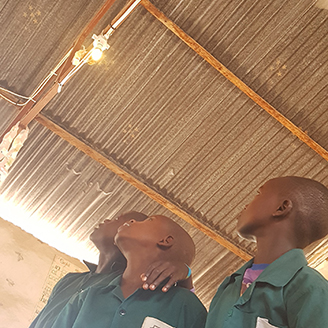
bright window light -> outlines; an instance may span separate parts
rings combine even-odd
[[[95,249],[91,249],[85,244],[77,240],[74,236],[70,236],[55,225],[39,218],[36,214],[30,214],[23,209],[9,201],[4,199],[3,194],[0,197],[0,217],[5,220],[10,222],[21,228],[27,232],[33,235],[40,240],[68,255],[82,260],[86,260],[93,263],[97,263],[98,259],[98,254]]]

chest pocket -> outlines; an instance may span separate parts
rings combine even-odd
[[[237,302],[234,307],[237,313],[236,314],[239,318],[241,324],[240,327],[255,328],[288,328],[286,312],[287,313],[283,296],[283,291],[281,288],[277,288],[264,282],[260,282],[253,283],[244,293]],[[248,318],[249,325],[243,324],[243,318]]]
[[[288,328],[287,326],[278,326],[272,325],[270,322],[269,324],[269,320],[265,318],[257,317],[256,326],[256,328],[283,328],[287,327]]]
[[[237,328],[235,327],[242,328],[290,328],[286,325],[282,324],[277,324],[274,320],[266,318],[267,317],[259,315],[259,313],[249,312],[244,312],[239,309],[235,307],[229,311],[223,326],[223,328]]]
[[[151,317],[146,317],[143,323],[141,328],[152,328],[156,327],[161,328],[175,328],[155,318]]]

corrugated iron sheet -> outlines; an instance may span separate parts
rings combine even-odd
[[[166,215],[177,221],[187,230],[194,239],[197,249],[197,253],[193,268],[194,279],[197,292],[207,307],[214,294],[216,287],[230,271],[236,269],[243,261],[199,231],[158,204],[111,172],[47,130],[36,123],[32,123],[31,133],[24,146],[7,179],[1,187],[1,198],[8,202],[12,202],[27,214],[24,218],[17,218],[16,223],[26,228],[30,224],[47,222],[47,228],[41,232],[58,235],[63,233],[92,253],[95,249],[88,237],[96,225],[104,220],[133,209],[149,214],[161,214]],[[65,249],[65,245],[60,245],[60,241],[55,246],[69,252],[73,255],[82,257],[81,253],[76,253],[71,249]],[[50,242],[44,235],[35,235],[45,242]],[[224,265],[217,273],[216,267]],[[86,253],[85,258],[90,259],[90,254]]]
[[[62,92],[43,110],[43,114],[120,165],[194,216],[251,253],[255,251],[255,245],[240,239],[234,230],[238,213],[253,197],[257,188],[270,178],[286,175],[295,175],[313,178],[328,186],[328,168],[325,160],[293,135],[169,31],[143,8],[139,7],[109,40],[111,47],[98,65],[84,67],[64,88]],[[311,1],[170,1],[153,1],[163,12],[280,112],[303,129],[323,147],[328,147],[327,130],[328,115],[327,110],[327,11],[317,9]],[[199,296],[207,306],[216,288],[226,275],[242,264],[241,260],[98,164],[34,122],[31,134],[1,190],[6,200],[13,200],[28,213],[52,224],[80,242],[92,247],[87,239],[94,226],[104,218],[132,208],[149,213],[162,213],[174,218],[190,232],[196,243],[198,251],[194,269],[194,278]],[[54,4],[47,1],[31,3],[33,10],[25,2],[9,1],[0,8],[0,23],[4,22],[6,35],[13,35],[20,23],[27,28],[11,42],[2,35],[4,47],[0,49],[2,85],[27,94],[31,92],[65,52],[101,2],[85,3],[85,8],[79,4],[58,1]],[[314,263],[318,263],[317,256],[328,244],[327,239],[307,252]],[[45,16],[38,24],[26,19],[24,13],[32,14],[36,8]],[[1,112],[1,131],[7,125],[10,108],[6,105]],[[103,22],[103,28],[125,2],[119,0]]]

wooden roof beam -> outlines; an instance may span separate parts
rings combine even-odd
[[[65,79],[70,79],[78,68],[72,64],[72,59],[77,51],[80,50],[85,39],[113,4],[116,0],[106,0],[106,1],[85,27],[75,41],[72,48],[56,67],[41,84],[38,88],[36,94],[28,100],[26,104],[22,107],[16,116],[8,126],[0,137],[0,143],[8,131],[20,121],[20,130],[24,129],[56,95],[59,91],[58,87],[61,87],[61,82]],[[122,24],[122,23],[139,4],[141,0],[130,0],[120,12],[116,16],[102,33],[109,33],[110,36],[115,29]],[[88,49],[88,50],[92,50],[92,44]]]
[[[298,138],[321,156],[328,161],[328,151],[317,143],[302,130],[283,115],[276,109],[267,102],[259,95],[237,77],[204,48],[167,17],[148,0],[141,0],[141,5],[150,13],[162,23],[186,44],[218,71],[256,103],[284,126]]]
[[[158,203],[189,223],[196,228],[201,231],[238,256],[247,261],[251,258],[251,255],[223,236],[210,227],[201,222],[188,213],[183,209],[140,180],[139,178],[128,172],[124,169],[89,146],[87,144],[71,134],[61,127],[44,116],[40,114],[35,119],[35,120],[84,153],[107,168],[120,177]]]

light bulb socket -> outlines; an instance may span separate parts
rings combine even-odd
[[[96,49],[101,49],[99,50],[104,51],[108,49],[109,49],[110,46],[108,45],[107,40],[102,34],[98,35],[98,37],[95,33],[92,37],[94,39],[93,43],[93,47]]]

